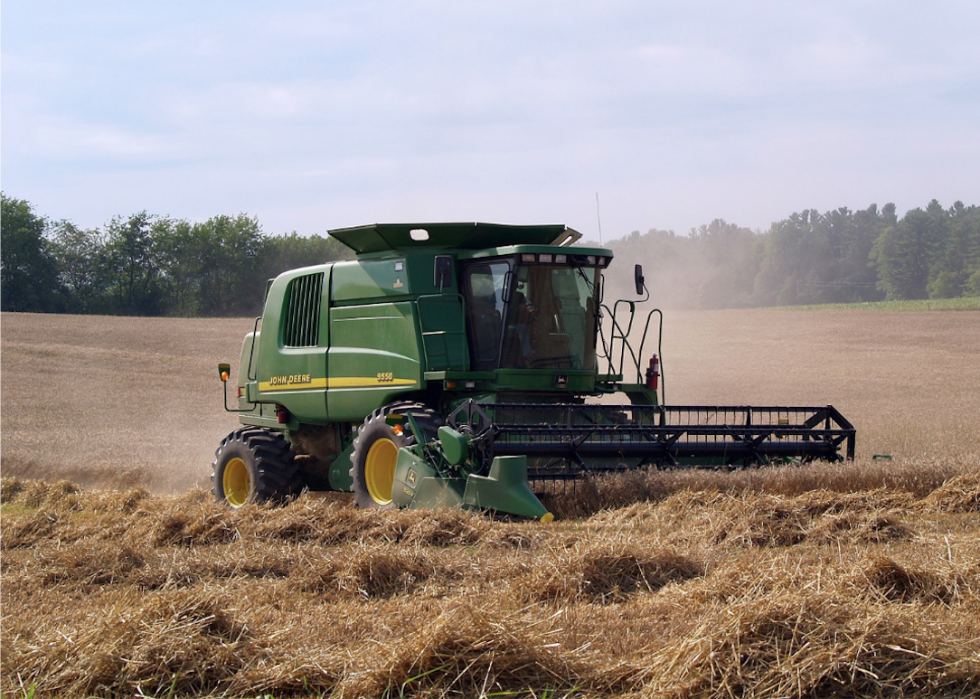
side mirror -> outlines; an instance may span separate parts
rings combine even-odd
[[[642,265],[636,264],[634,268],[634,277],[636,293],[639,296],[644,294],[645,279],[643,275]]]
[[[453,257],[446,255],[437,255],[434,260],[434,285],[441,290],[446,287],[452,286],[453,282]]]

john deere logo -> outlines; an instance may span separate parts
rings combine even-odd
[[[271,376],[269,383],[273,387],[309,384],[313,382],[310,374],[297,374],[299,375],[277,376]]]
[[[556,375],[554,383],[555,388],[562,389],[566,388],[568,384],[568,375],[560,374]]]
[[[407,474],[407,482],[410,487],[415,488],[417,484],[418,478],[418,473],[414,469],[410,469]]]

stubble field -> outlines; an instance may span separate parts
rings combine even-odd
[[[346,495],[304,496],[283,509],[250,507],[233,514],[212,503],[205,491],[212,451],[236,421],[222,411],[216,362],[236,359],[250,320],[185,320],[2,315],[2,647],[0,689],[4,695],[131,696],[636,696],[641,697],[980,696],[980,312],[756,311],[667,313],[663,354],[668,403],[833,404],[859,429],[856,463],[718,473],[650,472],[594,481],[548,503],[564,518],[549,525],[508,522],[456,511],[379,513],[356,511]]]

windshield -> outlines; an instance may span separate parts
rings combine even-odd
[[[597,268],[568,265],[519,265],[515,267],[507,260],[472,265],[465,273],[464,286],[468,307],[472,368],[479,371],[500,368],[525,369],[590,370],[595,368],[596,277]],[[511,290],[508,303],[504,291],[509,285]]]

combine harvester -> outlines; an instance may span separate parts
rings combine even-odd
[[[658,358],[663,315],[657,308],[639,317],[635,300],[603,301],[603,275],[614,255],[609,249],[572,246],[581,235],[564,226],[513,226],[477,223],[377,224],[328,232],[355,252],[356,259],[288,271],[268,283],[263,314],[243,342],[238,374],[236,410],[243,426],[226,437],[217,451],[212,474],[214,497],[234,508],[253,502],[283,500],[304,490],[353,491],[358,506],[367,508],[455,506],[490,510],[549,521],[552,516],[533,493],[530,483],[640,468],[739,467],[780,462],[853,459],[856,430],[834,407],[665,406]],[[646,363],[643,348],[656,319],[657,350]],[[630,403],[614,406],[586,400],[623,393]],[[636,294],[648,298],[641,267],[635,266]],[[219,365],[222,381],[229,381],[230,364]]]

